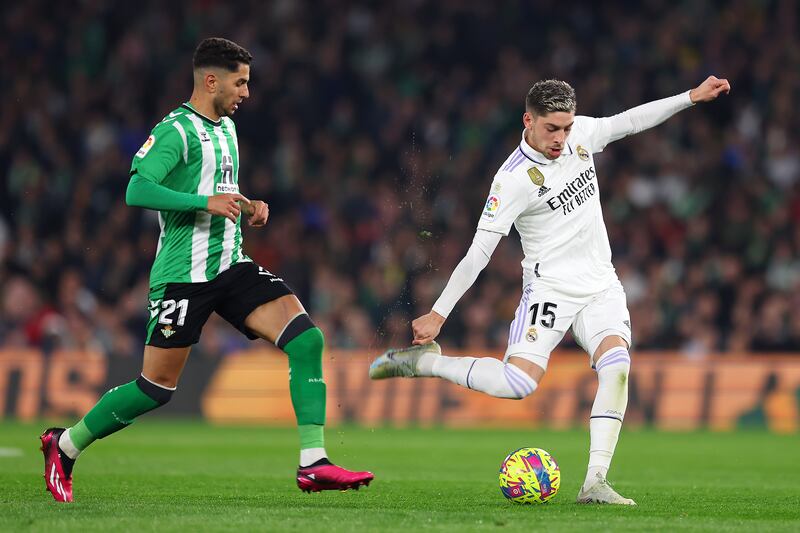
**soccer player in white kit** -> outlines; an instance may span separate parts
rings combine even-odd
[[[594,156],[612,142],[658,125],[676,113],[699,102],[711,101],[730,90],[729,81],[710,76],[697,87],[677,95],[641,105],[609,118],[577,117],[575,91],[567,82],[555,80],[538,81],[526,95],[522,140],[495,174],[472,244],[430,312],[412,321],[413,345],[408,348],[388,351],[372,362],[369,371],[372,380],[394,377],[437,377],[499,398],[522,399],[535,391],[547,368],[550,355],[569,328],[596,370],[599,383],[590,418],[590,448],[588,470],[576,502],[635,505],[634,501],[620,495],[605,481],[627,406],[630,362],[631,328],[624,290],[611,263],[611,250],[602,215]],[[509,331],[508,345],[503,361],[490,357],[450,357],[442,355],[439,345],[434,341],[451,310],[484,269],[501,238],[515,225],[524,251],[522,297]]]

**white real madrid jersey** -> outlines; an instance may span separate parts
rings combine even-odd
[[[602,122],[598,119],[577,115],[561,156],[552,161],[531,148],[523,138],[516,150],[510,155],[495,175],[485,207],[479,221],[478,228],[507,235],[513,224],[519,233],[524,254],[523,267],[523,286],[534,281],[557,289],[568,295],[584,296],[602,291],[617,279],[611,260],[611,250],[602,214],[597,174],[593,154],[602,151],[611,139],[605,134]]]
[[[576,117],[564,152],[552,162],[531,148],[524,139],[506,160],[496,174],[472,244],[464,257],[454,270],[444,290],[433,306],[433,310],[442,317],[447,317],[457,302],[469,288],[486,265],[498,242],[514,224],[520,236],[525,257],[523,261],[523,286],[536,280],[537,285],[548,286],[568,296],[581,297],[590,296],[606,289],[617,279],[611,260],[611,251],[602,215],[597,173],[592,155],[603,150],[609,143],[658,125],[676,113],[692,105],[690,90],[674,96],[646,103],[613,116],[604,118]]]

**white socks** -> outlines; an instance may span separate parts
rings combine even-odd
[[[74,444],[71,439],[69,434],[71,429],[66,429],[61,435],[58,442],[58,447],[71,459],[76,459],[81,452]]]
[[[630,367],[630,355],[625,347],[615,347],[604,353],[597,361],[596,368],[599,383],[590,418],[590,449],[589,464],[584,489],[596,482],[596,474],[600,473],[605,478],[611,462],[618,439],[627,405],[628,397],[628,378]]]
[[[485,393],[495,397],[511,399],[521,399],[533,393],[537,387],[537,383],[527,374],[514,365],[489,357],[476,358],[472,357],[450,357],[426,352],[417,363],[417,374],[423,376],[439,377],[465,387]]]
[[[300,459],[299,466],[304,467],[308,466],[319,460],[328,457],[324,447],[320,447],[316,448],[300,449]]]

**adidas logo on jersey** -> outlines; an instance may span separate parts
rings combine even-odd
[[[543,186],[541,186],[538,192],[538,197],[540,198],[542,197],[550,191],[550,188]]]

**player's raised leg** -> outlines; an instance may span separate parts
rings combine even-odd
[[[289,294],[259,306],[248,315],[244,323],[247,328],[262,338],[272,342],[288,355],[290,370],[290,393],[297,420],[300,439],[300,457],[297,478],[298,487],[303,491],[344,490],[368,485],[374,477],[371,472],[352,472],[332,464],[329,460],[324,445],[324,429],[326,409],[326,388],[322,371],[322,358],[324,347],[324,338],[320,329],[315,326],[295,295]]]
[[[370,378],[376,380],[397,377],[439,377],[464,387],[496,397],[511,399],[523,399],[534,392],[545,371],[542,367],[519,357],[510,357],[507,362],[491,357],[453,357],[442,355],[438,343],[432,342],[428,344],[412,346],[407,348],[389,350],[373,361],[369,369]]]
[[[170,400],[191,348],[185,347],[166,349],[146,345],[142,373],[137,379],[109,390],[87,414],[74,426],[67,428],[49,428],[40,436],[45,464],[44,476],[47,488],[57,502],[73,502],[72,485],[72,471],[78,455],[92,443],[127,427],[139,416],[165,404]]]
[[[628,378],[630,367],[630,357],[627,343],[621,336],[611,335],[603,339],[593,356],[593,364],[598,376],[598,387],[590,418],[590,453],[587,474],[577,498],[577,503],[599,503],[625,505],[636,505],[633,500],[620,495],[611,487],[606,478],[620,433],[628,399]]]
[[[503,361],[490,357],[453,357],[442,355],[439,345],[431,339],[437,336],[444,321],[444,317],[434,310],[411,323],[415,338],[413,347],[389,350],[372,362],[369,369],[370,379],[383,379],[395,377],[439,377],[468,388],[501,398],[520,399],[527,397],[535,391],[546,370],[550,352],[560,341],[569,325],[570,316],[566,314],[557,315],[553,313],[544,324],[531,325],[540,317],[532,314],[532,309],[539,309],[530,305],[531,289],[525,286],[519,305],[509,329],[509,344]]]

